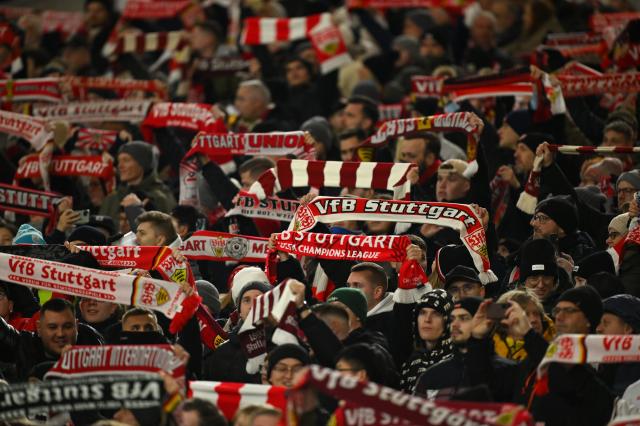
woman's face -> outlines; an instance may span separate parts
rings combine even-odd
[[[527,306],[525,310],[528,319],[534,331],[542,336],[543,331],[542,316],[535,303],[531,302]]]
[[[442,335],[444,331],[444,316],[437,311],[431,308],[421,308],[417,318],[417,323],[420,339],[427,342],[436,342]]]

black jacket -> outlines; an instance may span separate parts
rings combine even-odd
[[[229,340],[221,345],[214,351],[209,353],[203,362],[203,380],[211,380],[229,382],[254,383],[260,383],[260,374],[251,375],[246,372],[246,365],[248,360],[242,349],[238,335],[239,325],[229,333]]]

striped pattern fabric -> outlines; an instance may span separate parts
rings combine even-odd
[[[171,32],[141,33],[129,33],[121,34],[113,41],[106,43],[103,49],[103,55],[107,57],[116,56],[125,53],[141,53],[164,50],[173,51],[179,50],[188,46],[184,31],[173,31]]]
[[[302,187],[309,187],[317,189],[324,187],[349,188],[367,188],[394,191],[394,199],[405,199],[410,191],[410,183],[407,179],[407,172],[416,165],[408,163],[343,162],[337,161],[319,161],[280,159],[277,163],[276,167],[266,171],[251,187],[248,192],[255,195],[260,199],[272,196],[277,192],[291,188]]]
[[[287,18],[270,18],[250,17],[245,19],[243,29],[241,36],[241,43],[248,45],[254,45],[267,44],[277,42],[286,42],[300,39],[307,38],[311,30],[317,26],[331,26],[331,18],[329,13],[323,13],[305,17]]]

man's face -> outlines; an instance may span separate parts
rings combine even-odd
[[[472,320],[473,316],[466,309],[460,308],[456,308],[452,311],[451,318],[451,322],[450,326],[451,330],[451,338],[454,344],[463,345],[468,341],[471,335],[472,325]]]
[[[182,410],[180,418],[179,426],[201,426],[201,420],[199,414],[197,410]]]
[[[403,24],[403,35],[407,36],[412,37],[417,40],[421,40],[423,33],[423,29],[417,25],[410,19],[406,18]]]
[[[525,287],[534,292],[540,301],[545,301],[551,294],[555,288],[556,282],[556,278],[552,276],[538,275],[526,277],[525,283]]]
[[[606,240],[606,243],[609,248],[613,247],[617,244],[624,238],[625,238],[626,234],[622,234],[613,228],[609,228],[608,231],[608,236]]]
[[[139,246],[161,246],[168,242],[166,242],[164,236],[163,236],[156,232],[155,228],[153,226],[152,222],[140,222],[137,228],[136,235],[136,241]]]
[[[629,139],[622,133],[618,132],[614,130],[608,130],[604,133],[603,140],[601,145],[606,147],[611,146],[633,146],[633,141]]]
[[[558,336],[559,335],[566,334],[588,334],[590,331],[590,324],[582,311],[573,303],[565,301],[560,301],[552,311],[555,321]]]
[[[624,321],[616,315],[609,313],[604,313],[599,324],[596,329],[597,334],[616,335],[622,335],[633,334],[633,329]]]
[[[75,345],[77,338],[77,327],[76,320],[71,310],[67,309],[61,312],[57,312],[46,310],[38,322],[38,332],[46,352],[52,355],[59,356],[64,346],[69,345]]]
[[[189,40],[192,49],[198,51],[210,48],[215,47],[216,40],[215,36],[211,33],[202,29],[196,25],[191,31]]]
[[[445,55],[446,52],[444,47],[435,40],[432,35],[426,35],[423,39],[420,45],[420,56],[427,58],[439,58]]]
[[[280,423],[280,417],[269,414],[263,414],[254,417],[251,426],[278,426]]]
[[[109,16],[107,9],[99,2],[94,1],[88,4],[85,9],[85,22],[88,28],[95,28],[103,26],[107,23]]]
[[[348,103],[345,108],[344,113],[344,117],[345,127],[348,129],[354,129],[358,128],[360,129],[367,130],[371,125],[371,120],[365,118],[363,111],[363,105],[358,103]]]
[[[437,201],[452,201],[460,199],[466,196],[470,188],[470,181],[457,173],[440,174],[439,172],[437,179],[436,188],[436,195]]]
[[[240,173],[240,178],[243,191],[244,190],[248,190],[251,186],[256,180],[253,175],[251,170],[249,170]]]
[[[263,294],[260,290],[255,289],[251,289],[244,292],[241,297],[239,311],[240,309],[240,319],[245,320],[249,313],[251,309],[254,299]]]
[[[106,320],[111,317],[117,308],[117,305],[109,302],[105,302],[92,299],[82,299],[79,304],[79,306],[82,318],[86,323],[93,324],[98,323]]]
[[[129,332],[148,332],[159,331],[159,328],[156,317],[150,314],[144,314],[142,315],[134,315],[128,316],[122,324],[122,330]]]
[[[472,296],[477,297],[484,298],[485,292],[484,287],[479,283],[460,280],[461,281],[454,281],[448,286],[446,290],[451,296],[455,302],[456,302],[463,298]]]
[[[415,163],[422,169],[426,168],[429,164],[426,164],[425,160],[425,147],[426,141],[422,139],[417,138],[415,139],[406,139],[401,142],[398,154],[398,160],[403,163]]]
[[[12,245],[13,237],[12,233],[6,228],[0,228],[0,245],[4,246],[7,245]]]
[[[504,33],[507,30],[514,24],[516,16],[511,13],[506,2],[502,1],[503,2],[494,2],[492,6],[492,12],[496,19],[496,30],[498,34]]]
[[[291,61],[286,66],[286,76],[287,82],[290,87],[295,87],[309,82],[311,77],[308,70],[301,61]]]
[[[559,235],[561,229],[554,220],[545,214],[540,212],[535,213],[530,222],[533,229],[533,238],[536,239],[542,238],[546,238],[552,235]]]
[[[429,342],[435,342],[442,336],[444,329],[444,317],[437,311],[431,308],[421,308],[417,318],[418,331],[421,340]]]
[[[366,370],[356,368],[353,364],[348,361],[343,359],[339,359],[336,363],[335,369],[343,375],[351,377],[355,377],[359,380],[368,380],[368,376]]]
[[[533,162],[535,155],[529,148],[528,146],[522,143],[518,143],[514,152],[515,170],[519,173],[526,173],[530,172],[533,167]]]
[[[300,360],[293,358],[284,358],[276,363],[273,367],[269,379],[270,383],[275,386],[282,386],[290,389],[294,383],[294,376],[305,366]]]
[[[474,20],[472,24],[471,31],[471,36],[473,41],[479,46],[484,48],[488,48],[494,45],[494,34],[495,34],[493,21],[485,16],[477,16]]]
[[[119,153],[118,156],[118,170],[120,178],[123,182],[128,183],[134,182],[139,179],[143,177],[144,173],[143,169],[140,165],[130,154],[126,153]]]
[[[498,130],[499,142],[499,147],[506,149],[515,149],[519,139],[518,135],[508,123],[505,120],[502,125]]]
[[[13,301],[10,300],[4,290],[0,290],[0,316],[6,320],[8,320],[13,310]]]
[[[638,188],[635,188],[632,184],[627,181],[621,181],[616,187],[618,207],[622,211],[624,205],[632,202],[634,195],[638,190]]]
[[[366,233],[369,235],[384,235],[393,234],[393,231],[395,224],[394,222],[382,221],[367,221],[366,224],[368,232]]]
[[[260,118],[266,108],[257,96],[253,89],[249,87],[242,86],[237,89],[234,105],[239,112],[240,116],[248,120],[254,120]]]
[[[340,151],[341,161],[352,161],[355,153],[357,149],[361,142],[355,137],[350,137],[340,141]]]
[[[542,314],[539,310],[536,304],[531,302],[526,306],[525,312],[534,331],[542,336],[543,333]]]
[[[358,288],[363,292],[367,300],[367,304],[368,310],[371,310],[380,300],[384,293],[383,287],[374,285],[371,281],[371,274],[366,271],[358,271],[354,272],[351,272],[347,281],[347,285],[351,288]]]

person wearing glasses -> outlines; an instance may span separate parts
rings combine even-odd
[[[631,170],[620,175],[616,182],[617,205],[620,212],[627,212],[636,192],[640,190],[640,170]]]
[[[294,383],[294,377],[306,366],[310,364],[310,360],[308,352],[302,347],[296,344],[285,344],[275,347],[268,355],[267,380],[272,386],[282,386],[290,389]]]
[[[468,266],[458,265],[451,270],[446,276],[445,283],[445,289],[452,298],[454,302],[457,302],[463,298],[470,297],[478,297],[484,299],[485,293],[485,289],[476,271]]]

